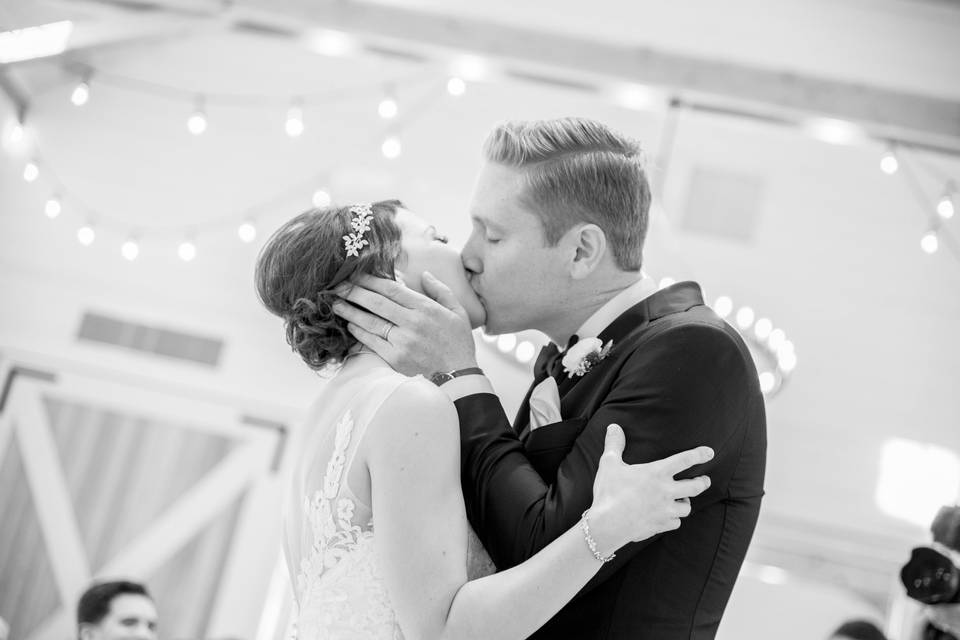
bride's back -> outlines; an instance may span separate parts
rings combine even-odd
[[[364,464],[355,461],[370,422],[384,402],[407,378],[396,372],[372,354],[360,354],[349,359],[323,391],[310,412],[289,491],[285,512],[286,556],[291,575],[296,576],[295,589],[299,607],[298,636],[304,640],[320,638],[396,638],[401,636],[373,551],[373,530],[369,475]]]

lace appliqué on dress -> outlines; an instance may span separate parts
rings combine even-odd
[[[354,523],[355,504],[352,499],[340,496],[347,451],[354,428],[353,416],[347,411],[336,426],[334,449],[325,471],[321,489],[303,497],[303,515],[308,521],[312,535],[312,544],[302,561],[297,579],[299,610],[296,633],[301,640],[370,639],[403,640],[384,582],[379,574],[374,551],[372,522],[364,529]]]

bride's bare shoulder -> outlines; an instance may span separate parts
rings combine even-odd
[[[429,381],[419,376],[403,381],[383,404],[368,428],[377,434],[373,440],[386,447],[405,446],[414,440],[431,442],[433,447],[459,447],[459,438],[458,419],[456,409],[446,394]]]

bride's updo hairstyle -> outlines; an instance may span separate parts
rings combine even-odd
[[[369,244],[362,247],[358,256],[347,256],[344,237],[352,233],[351,222],[354,217],[349,206],[312,209],[288,221],[272,235],[261,250],[255,268],[255,284],[259,298],[267,310],[285,320],[286,341],[310,368],[318,371],[343,361],[348,352],[357,342],[347,329],[347,322],[333,313],[332,305],[338,299],[332,290],[353,276],[362,273],[395,280],[395,266],[401,255],[401,232],[395,221],[396,210],[404,206],[397,199],[370,203],[373,216],[363,237]]]

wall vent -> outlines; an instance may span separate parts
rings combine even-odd
[[[224,344],[224,340],[130,322],[94,312],[85,312],[82,318],[77,336],[80,340],[116,346],[140,352],[214,367],[219,364]]]
[[[746,243],[753,240],[760,211],[765,181],[757,175],[707,167],[696,167],[691,176],[681,227],[685,231],[705,234]]]

